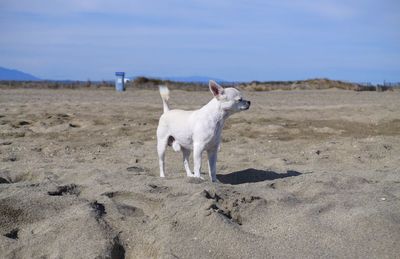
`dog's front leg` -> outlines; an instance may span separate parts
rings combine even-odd
[[[216,167],[217,155],[218,149],[207,150],[208,160],[208,162],[209,176],[212,182],[216,182],[217,181],[216,174]]]
[[[202,154],[202,153],[204,149],[204,145],[200,143],[194,143],[193,150],[194,168],[194,177],[196,177],[201,178],[200,174],[201,170]]]

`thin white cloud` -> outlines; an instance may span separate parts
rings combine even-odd
[[[357,13],[357,9],[352,6],[350,1],[344,2],[327,0],[317,1],[306,1],[292,1],[293,7],[300,11],[303,11],[313,15],[316,15],[321,17],[325,17],[331,19],[345,19],[354,17]]]
[[[17,0],[3,0],[0,4],[0,10],[5,11],[27,13],[41,15],[69,15],[75,13],[96,13],[119,14],[140,14],[169,15],[184,14],[188,11],[196,13],[196,10],[192,8],[194,3],[176,0],[172,1],[149,1],[127,0],[110,1],[108,0]]]

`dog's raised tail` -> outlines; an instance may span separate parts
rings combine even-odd
[[[168,87],[161,85],[159,87],[160,94],[163,102],[163,107],[164,113],[170,110],[168,105],[169,95],[169,91]]]

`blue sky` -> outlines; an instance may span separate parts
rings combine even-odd
[[[199,0],[146,1],[126,0],[116,1],[102,0],[0,0],[0,66],[22,70],[41,78],[91,80],[112,79],[115,71],[125,71],[128,75],[167,76],[185,76],[200,75],[237,81],[258,80],[291,80],[321,77],[360,82],[400,81],[400,0],[347,0],[329,1],[283,0],[279,1]]]

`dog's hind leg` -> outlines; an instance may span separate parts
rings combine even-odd
[[[160,177],[165,177],[165,167],[164,163],[165,157],[165,153],[167,146],[168,142],[168,138],[163,139],[159,138],[158,139],[157,148],[159,160],[160,173]]]
[[[183,154],[183,161],[184,167],[186,171],[188,177],[193,177],[193,174],[190,169],[189,162],[189,158],[191,151],[188,149],[182,147],[181,149]]]

